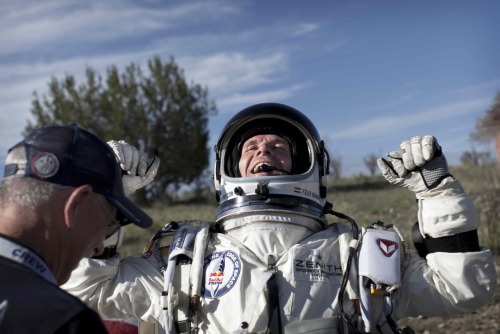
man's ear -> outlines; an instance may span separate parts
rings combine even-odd
[[[65,224],[69,227],[73,227],[75,219],[80,213],[86,209],[86,204],[93,192],[91,185],[82,185],[72,190],[64,205],[64,214]]]

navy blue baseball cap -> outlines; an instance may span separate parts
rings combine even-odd
[[[146,229],[152,225],[152,218],[124,195],[122,180],[122,171],[111,148],[100,138],[94,134],[74,124],[69,125],[50,125],[39,128],[30,133],[25,139],[9,149],[5,164],[4,177],[19,175],[67,186],[76,187],[83,185],[90,185],[94,191],[105,196],[117,209],[117,219],[122,226],[132,223]]]

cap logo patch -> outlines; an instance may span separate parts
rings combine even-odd
[[[41,179],[45,179],[49,178],[53,176],[58,172],[59,168],[59,161],[55,155],[51,153],[47,152],[40,152],[35,155],[32,159],[31,164],[31,172],[39,178]]]
[[[391,240],[383,239],[377,239],[377,243],[379,247],[382,252],[386,257],[390,257],[395,253],[399,246],[397,242]]]

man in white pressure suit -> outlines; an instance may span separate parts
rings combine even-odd
[[[478,218],[475,207],[457,180],[449,173],[445,158],[435,138],[431,136],[417,137],[402,142],[400,148],[377,161],[382,174],[390,183],[407,188],[415,193],[418,203],[418,221],[414,230],[416,250],[409,250],[397,227],[378,222],[359,230],[353,218],[334,211],[327,201],[327,181],[329,157],[315,127],[305,115],[289,106],[273,103],[265,103],[249,107],[236,114],[223,129],[216,146],[214,178],[218,206],[215,222],[178,222],[169,224],[154,236],[142,257],[120,258],[118,253],[108,259],[85,259],[64,288],[79,297],[106,318],[133,317],[141,320],[142,332],[156,332],[184,333],[398,333],[398,319],[419,316],[445,316],[474,311],[487,303],[493,296],[496,285],[496,272],[490,251],[479,245],[477,234]],[[124,143],[113,142],[118,158],[126,165],[131,147]],[[341,218],[343,222],[327,222],[327,212]],[[132,179],[136,173],[137,164],[126,168]],[[136,188],[144,185],[136,182]]]

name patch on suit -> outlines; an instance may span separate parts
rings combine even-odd
[[[302,250],[294,254],[294,279],[300,281],[323,281],[333,283],[337,283],[342,276],[342,268],[340,264],[333,262],[331,258],[325,258],[319,253],[309,250]]]

